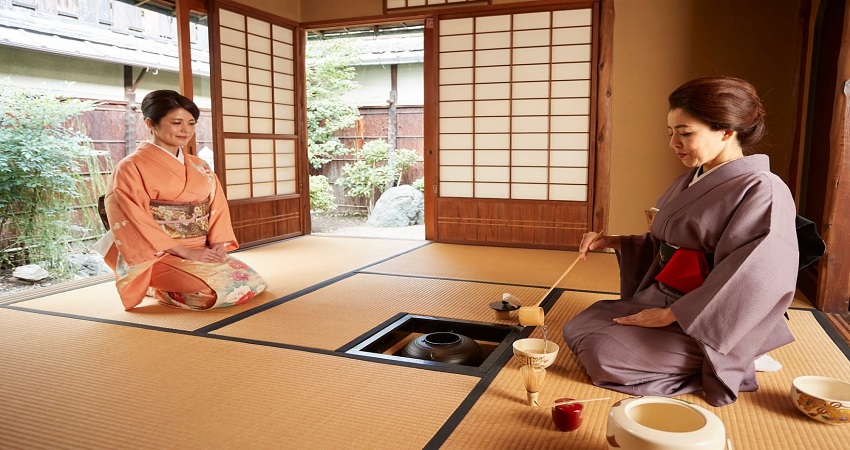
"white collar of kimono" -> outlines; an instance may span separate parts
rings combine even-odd
[[[705,166],[702,166],[696,171],[692,180],[687,187],[693,186],[692,185],[714,171],[720,167],[738,159],[738,158],[721,163],[717,165],[708,171],[704,171],[701,169]]]
[[[151,142],[150,144],[162,150],[167,153],[172,157],[178,160],[181,164],[185,165],[185,160],[182,148],[178,148],[177,156],[174,155],[171,151]]]

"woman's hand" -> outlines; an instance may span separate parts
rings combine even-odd
[[[615,248],[619,248],[620,242],[620,236],[607,236],[602,233],[589,232],[582,235],[582,240],[579,246],[579,252],[582,261],[586,260],[588,251],[594,250],[602,248],[607,248],[611,247]]]
[[[224,262],[226,259],[226,253],[222,245],[219,249],[207,248],[188,248],[184,246],[177,246],[167,250],[167,252],[174,255],[187,260],[216,263],[219,262]]]
[[[614,319],[614,322],[624,325],[647,327],[663,327],[673,323],[677,320],[670,308],[649,308],[635,314]]]

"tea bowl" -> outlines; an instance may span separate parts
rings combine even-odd
[[[850,383],[829,377],[819,376],[801,376],[793,379],[790,394],[792,401],[797,408],[807,416],[819,422],[835,425],[841,425],[850,422]]]
[[[556,343],[537,338],[524,338],[514,341],[513,346],[513,352],[518,361],[524,365],[529,365],[536,368],[547,368],[553,363],[559,351],[559,347]]]
[[[726,437],[725,426],[715,414],[697,405],[678,399],[662,397],[649,396],[624,399],[617,402],[609,410],[606,432],[607,448],[611,450],[723,450],[726,446]]]

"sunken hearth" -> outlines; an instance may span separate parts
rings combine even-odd
[[[428,369],[460,373],[479,374],[487,372],[500,357],[510,350],[510,346],[522,331],[522,327],[402,313],[353,342],[339,349],[349,354],[372,357],[400,364],[418,366]]]

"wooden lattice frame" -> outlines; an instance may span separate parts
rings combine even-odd
[[[454,7],[486,4],[487,5],[492,4],[492,0],[384,0],[384,13],[392,12],[405,11],[413,9],[441,7]]]

